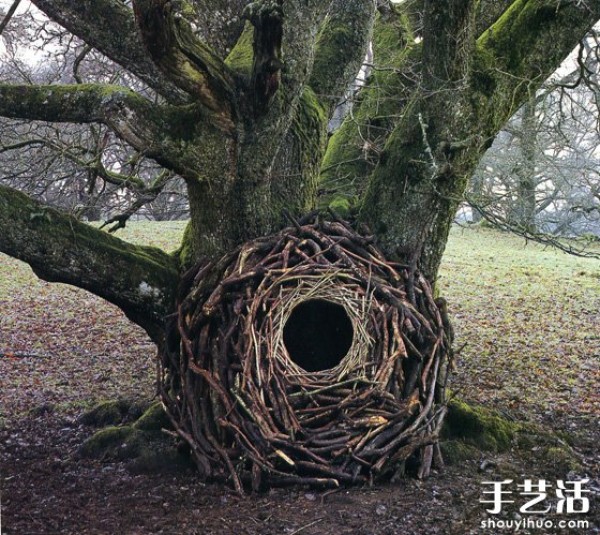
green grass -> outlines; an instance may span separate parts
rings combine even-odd
[[[124,240],[137,244],[154,246],[162,249],[167,252],[171,252],[179,247],[186,225],[185,221],[154,222],[149,221],[129,222],[124,229],[120,229],[115,235]]]
[[[455,228],[451,234],[440,275],[440,291],[448,299],[457,335],[456,348],[466,344],[458,359],[458,371],[452,385],[465,398],[484,402],[519,415],[561,420],[561,424],[568,428],[572,418],[592,418],[600,412],[600,397],[598,391],[600,375],[600,264],[597,260],[577,258],[555,250],[525,241],[512,235],[487,229],[471,228]]]

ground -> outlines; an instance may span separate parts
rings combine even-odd
[[[573,258],[490,230],[454,228],[440,278],[442,293],[448,298],[457,334],[456,348],[461,348],[451,386],[453,396],[498,411],[512,423],[542,424],[559,432],[559,438],[530,441],[514,440],[506,452],[468,450],[467,459],[450,465],[423,481],[408,479],[376,487],[322,492],[299,488],[277,490],[241,498],[226,486],[201,483],[190,470],[146,474],[125,463],[79,457],[80,446],[96,429],[81,422],[81,415],[98,401],[118,398],[150,401],[154,396],[154,358],[152,346],[143,332],[129,324],[117,309],[79,290],[38,282],[25,265],[0,255],[0,509],[2,534],[298,534],[424,534],[515,533],[515,529],[480,528],[486,520],[588,521],[588,526],[563,530],[555,527],[521,529],[518,533],[600,533],[600,425],[600,265],[598,261]],[[554,489],[557,479],[572,481],[588,478],[589,514],[555,514],[557,500]],[[180,223],[132,224],[126,238],[172,248],[184,227]],[[546,516],[518,512],[526,499],[515,486],[527,479],[545,479],[551,485],[545,504],[552,508]],[[499,515],[488,514],[480,500],[487,481],[499,481],[512,478],[514,504],[505,506]]]

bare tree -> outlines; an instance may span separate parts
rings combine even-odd
[[[528,100],[498,136],[476,170],[467,197],[472,206],[474,220],[479,220],[482,215],[491,223],[535,239],[564,246],[564,242],[556,241],[557,237],[570,237],[586,234],[598,234],[598,149],[600,145],[598,67],[598,31],[592,31],[580,44],[576,52],[575,66],[569,74],[556,75]],[[584,254],[583,250],[572,248],[570,250]]]

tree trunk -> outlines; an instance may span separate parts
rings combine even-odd
[[[537,129],[535,97],[531,96],[524,104],[521,113],[521,126],[519,132],[520,150],[521,158],[514,171],[516,184],[516,198],[514,202],[514,210],[512,217],[508,218],[510,223],[514,224],[525,232],[536,233],[536,227],[535,217],[537,212],[536,197],[536,189],[537,185],[536,176]]]
[[[374,40],[375,56],[380,48],[396,50],[395,55],[385,57],[398,71],[392,76],[383,69],[373,77],[358,108],[331,140],[324,160],[323,177],[327,195],[323,202],[331,204],[344,197],[357,198],[361,220],[371,226],[385,251],[420,269],[431,279],[435,280],[451,224],[468,182],[481,157],[505,122],[527,99],[578,42],[571,30],[578,14],[597,15],[585,9],[577,12],[545,2],[515,2],[484,31],[473,22],[477,7],[468,2],[439,3],[423,2],[423,47],[415,44],[414,38],[420,19],[413,16],[418,2],[407,2],[378,18]],[[527,84],[521,83],[529,68],[537,73]],[[380,119],[375,111],[383,110],[390,119]],[[416,61],[424,69],[415,76]]]
[[[484,219],[478,207],[483,206],[483,196],[485,180],[484,181],[483,173],[475,171],[471,179],[470,194],[470,200],[473,200],[470,204],[471,212],[471,220],[473,224],[478,224]]]

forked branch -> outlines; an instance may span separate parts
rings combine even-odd
[[[145,46],[156,65],[165,73],[174,84],[200,101],[213,115],[216,123],[224,129],[232,129],[234,116],[233,104],[234,82],[224,62],[196,37],[187,19],[186,12],[194,8],[186,2],[176,2],[169,0],[135,0],[133,3],[136,20]]]

